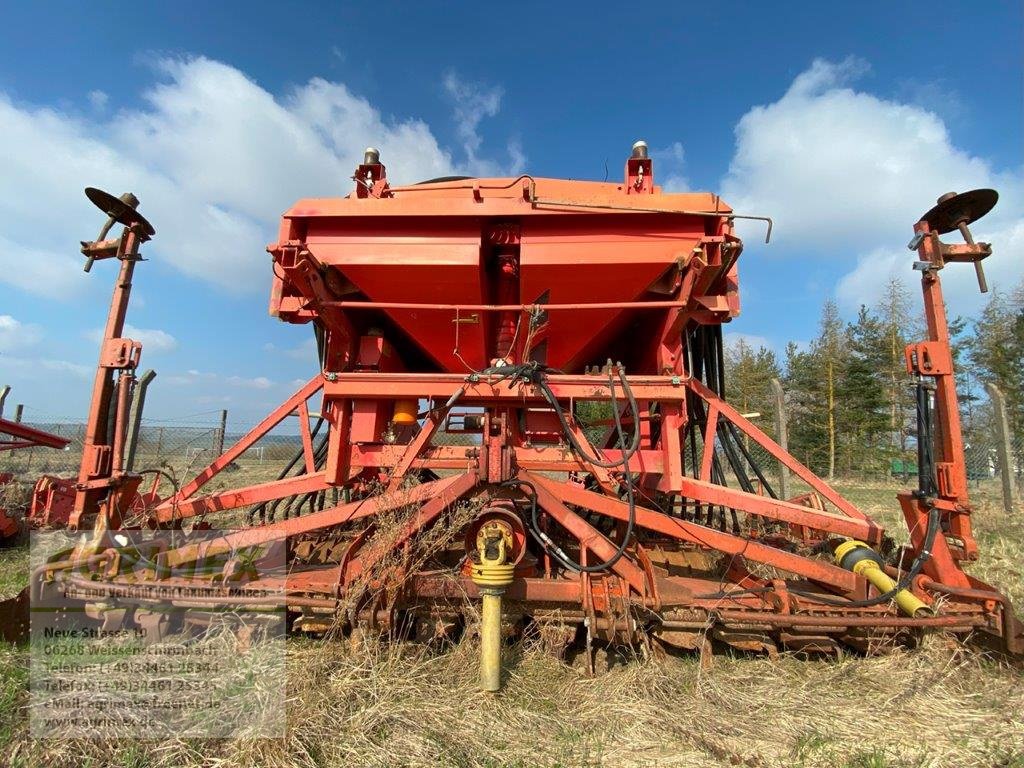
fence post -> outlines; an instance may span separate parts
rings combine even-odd
[[[17,404],[15,408],[15,412],[14,421],[19,424],[22,421],[24,405],[22,404]]]
[[[145,402],[146,392],[151,382],[156,376],[156,372],[148,368],[136,382],[132,401],[129,412],[127,430],[127,438],[125,452],[125,467],[130,471],[134,470],[135,459],[138,445],[141,423]]]
[[[158,427],[158,432],[155,463],[159,464],[161,454],[163,445],[164,427]]]
[[[228,412],[226,409],[221,411],[220,422],[220,426],[216,435],[215,456],[223,455]]]
[[[3,387],[0,387],[0,418],[2,418],[4,406],[4,403],[11,389],[10,385],[3,385]]]
[[[997,446],[1002,484],[1003,509],[1008,513],[1013,512],[1015,491],[1012,476],[1013,472],[1012,457],[1010,447],[1010,435],[1004,395],[994,383],[985,383],[991,401],[996,427]]]
[[[788,453],[787,415],[785,406],[784,391],[780,381],[776,378],[772,378],[770,383],[775,397],[776,431],[778,443],[784,452]],[[784,499],[789,499],[789,470],[780,460],[779,465],[780,495]]]

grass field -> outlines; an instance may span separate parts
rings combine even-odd
[[[27,652],[0,645],[0,764],[7,766],[123,766],[129,768],[200,766],[219,768],[434,765],[467,766],[847,766],[854,768],[949,766],[1024,766],[1024,670],[933,635],[919,650],[870,659],[848,656],[831,662],[718,655],[707,669],[694,658],[638,659],[613,665],[593,679],[533,647],[516,647],[507,654],[508,682],[497,697],[476,691],[476,650],[469,641],[439,655],[412,647],[374,644],[353,649],[348,643],[289,640],[288,737],[284,740],[118,742],[30,741],[25,720]],[[999,586],[1024,608],[1024,510],[1011,517],[1000,511],[985,488],[979,492],[976,525],[982,556],[972,573]],[[898,532],[894,485],[837,485],[856,504]],[[0,549],[0,597],[13,595],[27,580],[27,548]]]

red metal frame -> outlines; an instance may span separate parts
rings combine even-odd
[[[47,432],[29,427],[21,423],[0,418],[0,451],[16,450],[37,447],[45,447],[57,449],[63,449],[69,444],[70,440]],[[14,537],[19,531],[18,522],[4,508],[0,507],[0,541]],[[8,473],[0,473],[0,486],[14,481],[14,476]]]
[[[743,246],[733,231],[734,212],[713,194],[663,195],[647,157],[633,157],[623,185],[520,177],[391,188],[379,162],[359,166],[355,197],[299,201],[284,217],[278,242],[268,247],[275,263],[270,309],[281,320],[321,326],[323,370],[177,492],[146,507],[148,525],[176,526],[192,518],[339,488],[357,497],[312,512],[227,533],[209,543],[164,551],[161,562],[171,566],[249,546],[337,539],[344,554],[322,566],[294,566],[283,585],[295,611],[332,609],[348,586],[371,569],[379,553],[363,548],[378,512],[410,507],[415,511],[395,546],[402,547],[460,500],[499,502],[526,518],[534,502],[542,532],[583,564],[614,560],[603,572],[574,572],[559,565],[550,546],[532,540],[507,594],[534,612],[565,611],[610,638],[633,639],[638,631],[633,606],[657,613],[666,637],[719,625],[726,640],[752,626],[778,632],[783,643],[802,627],[857,646],[863,628],[892,633],[937,626],[995,635],[1009,651],[1024,651],[1024,637],[1005,598],[963,573],[958,561],[975,555],[949,342],[937,271],[945,246],[921,223],[925,302],[930,338],[914,348],[914,372],[934,378],[939,419],[939,496],[899,495],[912,537],[906,560],[921,553],[929,510],[940,509],[945,527],[912,590],[929,604],[943,594],[942,616],[896,616],[863,578],[831,561],[832,544],[847,536],[880,546],[885,531],[735,410],[688,367],[688,333],[727,322],[739,312],[737,261]],[[113,398],[120,420],[138,345],[120,337],[137,242],[128,228],[116,250],[122,260],[89,422],[96,429]],[[291,413],[299,416],[302,472],[279,480],[200,496],[203,487]],[[120,445],[91,430],[72,523],[94,514],[105,528],[121,525],[118,495],[133,479],[119,468]],[[716,463],[723,430],[759,447],[811,489],[792,500],[727,485]],[[404,587],[390,602],[357,605],[374,625],[386,624],[395,611],[438,607],[478,589],[458,566],[443,579],[432,573],[403,573]],[[626,393],[602,361],[624,359],[637,413],[625,413],[624,430],[639,429],[641,442],[624,470],[612,423],[594,444],[573,415],[575,403],[594,400],[622,408]],[[469,445],[441,445],[435,440],[456,413],[472,413],[476,439]],[[328,428],[326,460],[319,464],[308,418],[314,396]],[[622,492],[627,482],[634,493],[635,534],[621,557],[615,557],[632,511]],[[510,377],[488,366],[532,363],[539,377]],[[418,425],[404,425],[395,417],[411,400],[426,408]],[[714,510],[735,515],[735,530],[710,524]],[[255,593],[282,584],[267,578],[247,585]],[[568,414],[565,431],[555,416],[550,397]],[[101,478],[93,468],[109,456],[111,471]],[[114,399],[110,371],[122,371]],[[591,458],[568,446],[570,434]]]
[[[69,444],[70,440],[47,432],[29,427],[24,424],[0,418],[0,436],[6,436],[6,439],[0,438],[0,451],[11,450],[34,447],[46,447],[58,449],[63,449]]]

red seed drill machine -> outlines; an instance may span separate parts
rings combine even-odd
[[[284,214],[272,254],[271,314],[285,322],[314,326],[321,371],[244,437],[185,484],[140,491],[142,476],[124,466],[125,421],[140,344],[121,336],[138,248],[155,233],[131,197],[88,191],[109,220],[98,240],[82,245],[86,257],[119,259],[120,271],[101,356],[81,473],[65,491],[74,497],[68,524],[102,533],[127,527],[186,528],[231,519],[233,528],[199,545],[172,546],[150,554],[153,586],[186,582],[211,607],[241,589],[251,602],[274,593],[286,601],[294,631],[374,632],[426,640],[476,629],[481,639],[483,688],[498,688],[502,637],[533,632],[555,646],[592,650],[599,642],[709,651],[714,643],[748,651],[867,652],[912,642],[927,629],[943,629],[1015,654],[1024,653],[1024,635],[1006,598],[962,568],[977,557],[940,272],[950,262],[980,262],[992,248],[973,242],[967,226],[995,205],[991,189],[945,197],[914,226],[927,321],[927,339],[907,347],[907,364],[918,383],[919,486],[898,496],[910,542],[894,547],[883,527],[837,493],[727,402],[721,327],[740,312],[736,220],[744,218],[714,193],[662,193],[644,142],[635,144],[620,184],[537,178],[443,178],[392,188],[378,151],[369,148],[354,174],[354,192],[342,198],[300,200]],[[204,494],[204,486],[290,415],[297,415],[302,448],[273,480]],[[38,590],[63,584],[71,596],[84,568],[93,595],[125,578],[119,559],[96,544],[35,574]],[[235,567],[239,550],[287,545],[289,573],[271,577]],[[800,495],[781,499],[756,456],[768,456],[791,472]],[[227,564],[218,576],[167,576],[178,566],[220,556]],[[133,614],[112,596],[94,607],[130,624]],[[938,235],[959,229],[967,242],[947,245]],[[112,221],[125,226],[120,236],[105,240]]]

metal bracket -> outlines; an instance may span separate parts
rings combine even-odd
[[[135,369],[139,363],[142,349],[141,343],[128,338],[112,338],[105,341],[102,348],[99,363],[101,367],[112,369]]]
[[[950,375],[953,371],[952,361],[947,346],[939,342],[926,341],[907,345],[905,352],[906,365],[908,373],[924,376],[931,376]]]

